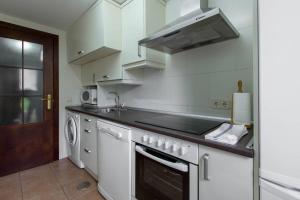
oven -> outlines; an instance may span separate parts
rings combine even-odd
[[[170,146],[166,148],[165,144],[159,145],[158,140],[146,140],[135,138],[137,141],[133,142],[132,155],[132,200],[198,200],[198,170],[197,159],[194,164],[188,161],[191,156],[187,153],[184,155],[180,156],[180,148],[174,148]],[[197,151],[196,156],[199,155]]]

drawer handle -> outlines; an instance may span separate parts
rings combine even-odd
[[[208,169],[209,165],[208,161],[209,163],[209,154],[205,154],[203,157],[204,165],[204,171],[203,169],[204,173],[204,180],[209,181],[210,180],[209,175]]]
[[[142,57],[141,52],[141,47],[142,46],[138,45],[138,57]]]
[[[92,120],[90,119],[85,119],[86,122],[92,122]]]
[[[85,147],[84,151],[89,154],[89,153],[93,152],[92,151],[86,148]]]
[[[92,131],[87,129],[85,129],[84,132],[87,133],[92,133]]]
[[[84,52],[85,51],[81,50],[77,52],[79,55],[83,54]]]
[[[103,78],[106,79],[110,78],[110,76],[108,75],[104,75]]]

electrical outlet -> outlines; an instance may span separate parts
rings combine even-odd
[[[230,110],[232,106],[231,103],[232,105],[231,101],[227,100],[213,99],[210,102],[210,106],[212,109],[223,110]]]
[[[228,100],[220,100],[219,109],[228,110],[230,110],[232,106],[232,102]]]
[[[216,99],[212,99],[210,102],[210,107],[214,109],[219,109],[220,105],[220,100]]]

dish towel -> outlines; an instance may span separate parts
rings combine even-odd
[[[248,133],[247,128],[243,125],[233,125],[226,123],[224,123],[218,128],[210,133],[209,132],[206,136],[205,134],[205,139],[211,140],[219,142],[228,144],[233,145],[237,144],[242,137]]]

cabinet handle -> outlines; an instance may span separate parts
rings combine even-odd
[[[210,180],[209,175],[208,169],[209,165],[208,161],[209,163],[209,154],[205,154],[203,157],[204,171],[203,169],[204,177],[203,175],[204,179],[204,180],[209,181]]]
[[[138,57],[142,57],[141,52],[141,47],[138,43]]]
[[[85,51],[81,50],[77,52],[79,55],[85,53],[83,52]]]
[[[84,151],[89,154],[90,152],[91,154],[91,150],[90,150],[86,148],[85,147]]]
[[[93,77],[93,83],[97,82],[96,81],[96,76],[94,72]]]
[[[87,129],[83,130],[86,132],[84,133],[92,133],[92,131]]]
[[[92,120],[90,119],[85,119],[86,122],[92,122]]]
[[[103,78],[106,79],[110,78],[110,76],[108,75],[104,75]]]

